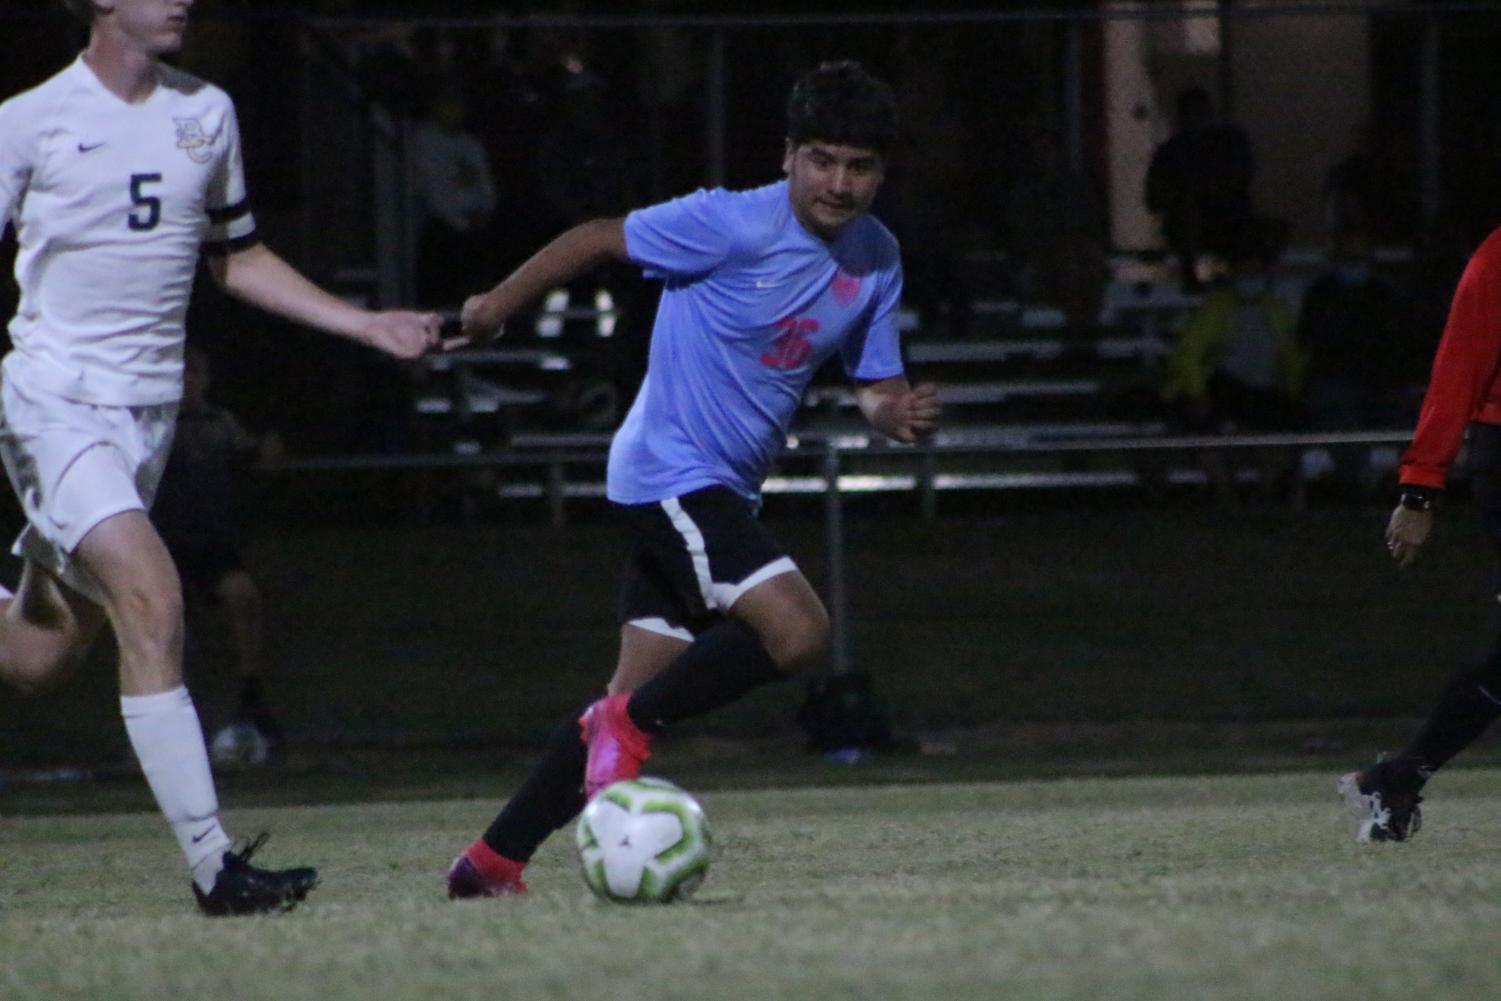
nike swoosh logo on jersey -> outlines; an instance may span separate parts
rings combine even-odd
[[[103,141],[91,144],[87,144],[80,142],[77,147],[80,153],[87,153],[99,148],[107,144],[107,141]]]

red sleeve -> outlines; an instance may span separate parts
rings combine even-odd
[[[1402,460],[1401,483],[1442,488],[1462,440],[1465,427],[1482,404],[1495,381],[1501,354],[1501,228],[1493,232],[1472,256],[1460,280],[1436,355],[1413,441]]]

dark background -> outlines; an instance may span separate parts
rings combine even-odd
[[[1276,504],[1225,512],[1194,496],[1164,500],[1132,493],[974,496],[925,524],[909,497],[852,503],[849,537],[854,662],[871,673],[899,728],[911,732],[1033,721],[1329,719],[1418,715],[1447,672],[1476,654],[1491,609],[1486,552],[1461,492],[1424,567],[1399,575],[1380,548],[1386,497],[1322,503],[1300,513]],[[597,502],[574,505],[569,527],[549,528],[541,504],[458,505],[459,474],[318,474],[300,471],[260,480],[247,491],[252,564],[267,593],[274,706],[300,744],[482,745],[530,742],[602,681],[612,662],[619,541]],[[328,206],[308,204],[309,191],[366,193],[361,159],[330,160],[310,186],[301,151],[342,146],[321,127],[346,110],[399,105],[435,85],[433,63],[369,62],[353,93],[298,83],[323,41],[357,35],[365,22],[306,22],[307,15],[491,16],[805,12],[802,4],[319,4],[278,12],[258,3],[202,2],[184,64],[228,89],[239,105],[256,216],[269,243],[320,281],[335,283],[366,237],[358,197],[338,225],[306,225]],[[970,32],[943,25],[747,27],[730,32],[726,184],[740,187],[774,178],[781,148],[781,101],[792,78],[825,53],[856,56],[900,86],[930,58],[940,60],[950,102],[927,110],[964,143],[951,184],[939,189],[983,250],[1006,250],[1000,193],[1021,168],[1020,137],[1031,121],[1057,113],[1062,78],[1050,40],[1062,27],[1046,23],[1013,32]],[[581,29],[509,23],[507,76],[468,75],[472,126],[486,137],[503,191],[495,242],[473,281],[485,286],[566,223],[537,196],[536,154],[559,97],[558,55],[577,52],[600,81],[613,163],[588,175],[613,181],[601,208],[622,210],[705,183],[703,93],[688,87],[658,120],[641,111],[654,51],[632,25]],[[299,457],[410,451],[419,444],[409,423],[412,370],[229,304],[201,280],[189,333],[215,356],[219,398],[257,430],[276,429]],[[1429,356],[1460,263],[1501,217],[1493,72],[1501,24],[1495,12],[1456,15],[1447,4],[1440,34],[1441,208],[1431,219],[1413,219],[1403,241],[1418,321],[1411,331],[1417,357]],[[106,649],[68,688],[30,703],[0,695],[0,762],[31,765],[108,759],[125,753]],[[0,95],[40,82],[72,56],[80,35],[47,3],[0,10]],[[1393,136],[1411,136],[1416,5],[1375,25],[1372,91],[1378,119]],[[225,719],[234,697],[211,612],[198,611],[190,632],[192,681],[210,727]],[[772,499],[767,515],[820,586],[825,550],[818,502]],[[714,728],[739,736],[787,734],[802,686],[773,689],[715,719]],[[932,187],[905,185],[899,159],[880,209],[910,245],[922,243]],[[653,289],[626,274],[612,278],[627,304],[623,368],[638,360]],[[858,10],[906,12],[903,4],[860,3]],[[931,11],[977,10],[986,4],[932,4]],[[10,313],[12,289],[0,281],[0,313]]]

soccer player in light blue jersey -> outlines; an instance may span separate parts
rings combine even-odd
[[[861,412],[878,432],[911,443],[935,432],[939,410],[935,386],[910,387],[902,369],[896,316],[902,287],[897,241],[867,212],[883,179],[886,155],[897,135],[891,90],[854,62],[827,63],[800,79],[790,96],[782,181],[749,191],[703,191],[615,218],[590,221],[561,234],[492,290],[465,303],[463,344],[482,342],[534,299],[608,260],[632,261],[665,283],[652,335],[647,375],[611,447],[606,492],[634,541],[623,590],[620,655],[605,696],[553,732],[541,761],[484,835],[454,861],[448,879],[450,897],[496,896],[525,891],[522,870],[543,840],[577,814],[591,795],[613,782],[638,776],[654,735],[673,723],[710,711],[818,661],[828,642],[829,614],[793,560],[757,519],[761,486],[816,368],[837,352],[856,387]]]

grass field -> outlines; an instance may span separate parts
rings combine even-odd
[[[525,524],[378,532],[310,529],[263,537],[254,556],[271,597],[275,702],[293,737],[280,767],[225,777],[220,790],[232,832],[273,831],[267,862],[320,865],[326,881],[303,910],[279,918],[208,922],[194,913],[175,846],[125,756],[114,679],[103,661],[42,700],[0,699],[0,1001],[507,999],[936,999],[1223,1001],[1501,997],[1501,858],[1493,836],[1501,809],[1501,729],[1433,783],[1425,830],[1411,845],[1359,846],[1332,789],[1335,775],[1401,743],[1452,667],[1471,658],[1486,636],[1488,553],[1465,518],[1451,517],[1423,566],[1398,575],[1379,546],[1382,510],[1225,513],[1177,510],[1019,513],[932,525],[879,517],[850,523],[851,628],[857,665],[870,670],[898,728],[928,750],[840,768],[802,751],[792,716],[802,689],[778,685],[663,740],[656,766],[703,798],[723,852],[693,902],[660,910],[598,904],[578,878],[569,836],[554,838],[529,874],[533,892],[524,900],[448,903],[441,882],[448,859],[482,829],[531,757],[538,735],[599,685],[614,648],[615,535],[593,523],[552,534]],[[210,726],[225,714],[231,679],[200,644],[191,681]],[[817,523],[778,525],[818,578]],[[65,764],[94,774],[91,782],[35,782]]]
[[[229,786],[229,823],[236,831],[273,830],[268,859],[321,864],[325,883],[302,910],[283,917],[208,921],[192,912],[177,854],[156,814],[131,811],[136,786],[118,792],[124,812],[70,814],[34,798],[27,813],[0,818],[0,992],[7,1001],[187,997],[279,1001],[457,998],[826,999],[1341,999],[1482,998],[1501,992],[1501,957],[1493,938],[1501,916],[1501,859],[1493,836],[1501,802],[1501,771],[1491,766],[1445,772],[1432,786],[1425,830],[1410,844],[1361,846],[1333,792],[1334,771],[968,782],[893,781],[901,772],[875,771],[882,783],[763,788],[716,786],[712,760],[691,774],[715,827],[720,853],[700,894],[689,903],[651,910],[596,903],[577,876],[570,836],[549,841],[529,874],[532,892],[524,899],[449,903],[440,878],[450,856],[489,821],[495,802],[472,798],[281,805],[294,782],[270,778]],[[51,791],[62,802],[93,794]]]

